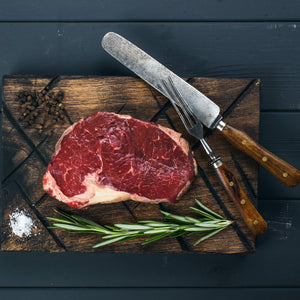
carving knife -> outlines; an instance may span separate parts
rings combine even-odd
[[[142,50],[123,37],[113,32],[109,32],[102,38],[102,47],[112,56],[168,98],[170,97],[161,86],[162,82],[171,79],[174,84],[180,93],[187,99],[189,104],[197,118],[208,128],[213,129],[218,129],[231,144],[251,157],[264,167],[285,185],[293,187],[300,183],[300,171],[295,168],[266,149],[260,145],[245,133],[225,123],[222,119],[219,106],[199,91],[164,66]]]

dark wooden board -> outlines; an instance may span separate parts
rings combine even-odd
[[[17,92],[24,90],[41,90],[54,79],[45,77],[23,76],[4,76],[3,87],[3,156],[6,158],[3,163],[2,226],[1,250],[47,251],[56,252],[74,251],[87,252],[93,251],[111,253],[246,253],[255,251],[254,239],[248,231],[234,206],[220,185],[206,157],[196,140],[186,134],[173,108],[167,104],[167,99],[139,79],[128,77],[59,76],[51,87],[51,91],[63,91],[65,95],[64,103],[70,122],[57,127],[55,134],[48,136],[38,133],[34,127],[25,128],[18,120],[18,103],[15,99]],[[193,145],[200,172],[190,190],[183,197],[179,203],[173,205],[167,204],[162,205],[142,204],[132,201],[103,205],[98,205],[79,211],[73,210],[44,193],[42,187],[42,176],[51,157],[57,139],[70,124],[85,116],[101,110],[129,114],[134,117],[174,128],[183,133],[184,137]],[[228,218],[236,220],[235,224],[218,235],[194,247],[192,245],[196,238],[166,239],[141,247],[141,239],[136,239],[120,244],[107,246],[94,250],[90,247],[99,241],[99,236],[79,234],[75,235],[63,230],[48,229],[49,222],[45,218],[54,215],[53,208],[59,207],[92,219],[102,224],[112,224],[118,222],[150,219],[163,220],[159,210],[163,208],[175,213],[192,215],[188,208],[194,204],[194,198],[198,198],[206,205]],[[189,78],[189,82],[202,91],[218,103],[225,118],[237,127],[248,132],[253,138],[258,139],[259,113],[259,81],[247,79],[223,79]],[[217,152],[236,173],[242,185],[255,204],[257,196],[257,166],[251,159],[233,148],[218,134],[207,132],[207,139]],[[8,224],[9,216],[16,208],[25,209],[32,217],[36,225],[36,235],[24,240],[19,239],[12,234]]]
[[[292,20],[299,19],[299,2],[296,0],[289,0],[288,3],[284,0],[271,1],[267,0],[255,0],[249,1],[229,0],[225,1],[217,0],[191,0],[187,1],[175,0],[154,0],[150,1],[142,0],[113,0],[89,0],[88,6],[85,0],[63,0],[65,1],[54,0],[50,2],[45,0],[11,0],[9,1],[2,1],[0,5],[0,21],[7,21],[95,21],[113,21],[117,22],[156,21],[209,21],[213,20],[222,21],[251,20],[260,20],[264,21],[269,20]]]
[[[34,298],[40,299],[41,295],[43,295],[44,299],[53,299],[54,297],[58,300],[63,299],[76,299],[76,300],[89,298],[117,300],[121,298],[135,300],[151,300],[155,298],[162,298],[166,300],[181,299],[188,297],[188,299],[198,299],[204,297],[208,299],[221,299],[240,300],[242,295],[244,300],[260,299],[269,300],[279,300],[288,298],[290,300],[298,300],[300,296],[300,289],[298,288],[245,288],[160,288],[126,288],[123,287],[119,288],[82,288],[78,289],[74,288],[22,288],[15,289],[11,288],[4,288],[0,290],[0,296],[3,299],[17,299],[30,300]]]

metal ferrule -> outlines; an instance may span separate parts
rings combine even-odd
[[[222,162],[220,158],[221,157],[217,158],[214,162],[213,160],[212,163],[211,163],[215,169],[216,169],[222,166],[223,163]]]
[[[223,115],[218,115],[214,121],[211,125],[211,126],[208,127],[211,129],[215,129],[220,123],[223,117],[221,116]]]
[[[220,120],[221,121],[217,124],[216,128],[220,131],[222,131],[226,125],[226,123],[224,121]]]

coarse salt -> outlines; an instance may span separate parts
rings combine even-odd
[[[17,209],[9,215],[9,220],[10,218],[9,224],[12,230],[12,233],[21,238],[24,238],[30,236],[32,232],[32,229],[36,228],[36,227],[31,217],[27,215],[25,210],[21,210]]]

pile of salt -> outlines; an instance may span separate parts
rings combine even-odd
[[[32,229],[36,228],[36,227],[31,217],[27,216],[25,210],[21,210],[17,209],[9,215],[10,220],[9,224],[12,230],[12,233],[16,235],[21,238],[27,237],[31,235],[32,231]]]

